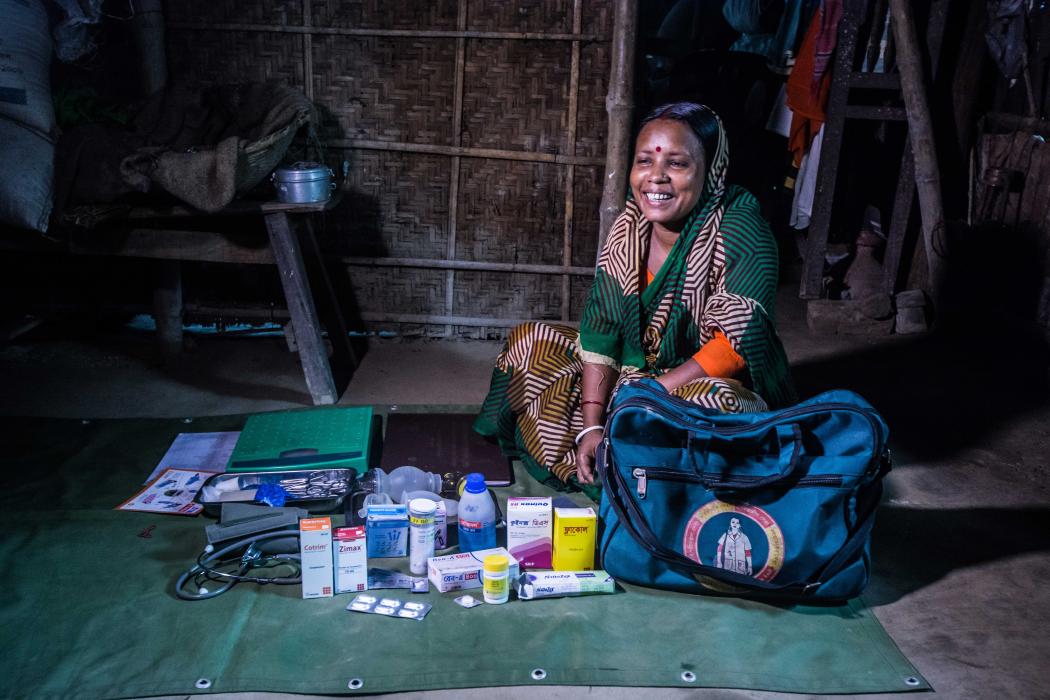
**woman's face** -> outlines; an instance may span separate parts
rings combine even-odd
[[[633,195],[643,214],[649,221],[674,231],[679,231],[685,220],[700,198],[704,182],[705,160],[699,140],[689,126],[680,121],[659,119],[645,125],[637,138],[635,156],[630,176]]]

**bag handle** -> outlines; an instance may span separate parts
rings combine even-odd
[[[874,523],[874,515],[881,493],[881,482],[877,482],[878,489],[871,497],[863,514],[858,514],[858,525],[840,549],[811,581],[798,581],[781,584],[768,583],[752,577],[699,563],[663,545],[650,528],[643,512],[631,496],[621,496],[629,491],[629,486],[613,462],[609,440],[607,437],[597,455],[596,466],[602,479],[604,491],[620,522],[636,542],[653,556],[676,568],[683,569],[693,575],[704,576],[729,585],[740,587],[756,592],[802,597],[815,592],[826,579],[836,574],[865,543]]]
[[[706,489],[717,492],[744,491],[758,489],[789,479],[798,468],[802,451],[802,431],[797,423],[782,423],[774,426],[779,455],[779,459],[774,471],[766,476],[741,478],[740,474],[726,476],[724,472],[702,469],[695,458],[700,451],[694,447],[699,434],[689,430],[686,448],[692,457],[695,470]],[[706,433],[704,442],[709,445],[712,441],[710,433]]]

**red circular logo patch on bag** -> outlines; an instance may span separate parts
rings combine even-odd
[[[783,533],[774,519],[763,509],[745,504],[731,504],[715,500],[696,510],[687,522],[683,539],[683,554],[696,562],[768,582],[774,579],[782,568],[785,553]],[[725,588],[724,584],[713,584],[707,578],[700,582],[712,588]]]

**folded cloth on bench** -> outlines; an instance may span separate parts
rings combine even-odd
[[[203,211],[216,212],[230,203],[236,194],[255,187],[280,161],[299,127],[311,120],[312,104],[299,90],[266,83],[216,86],[199,91],[176,85],[150,98],[138,111],[127,129],[97,124],[71,128],[60,140],[57,159],[56,202],[64,210],[76,205],[110,203],[129,193],[162,190]]]

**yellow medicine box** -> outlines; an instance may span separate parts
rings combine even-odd
[[[592,508],[576,508],[554,507],[554,530],[552,564],[554,570],[573,571],[594,570],[596,529],[596,514]]]

